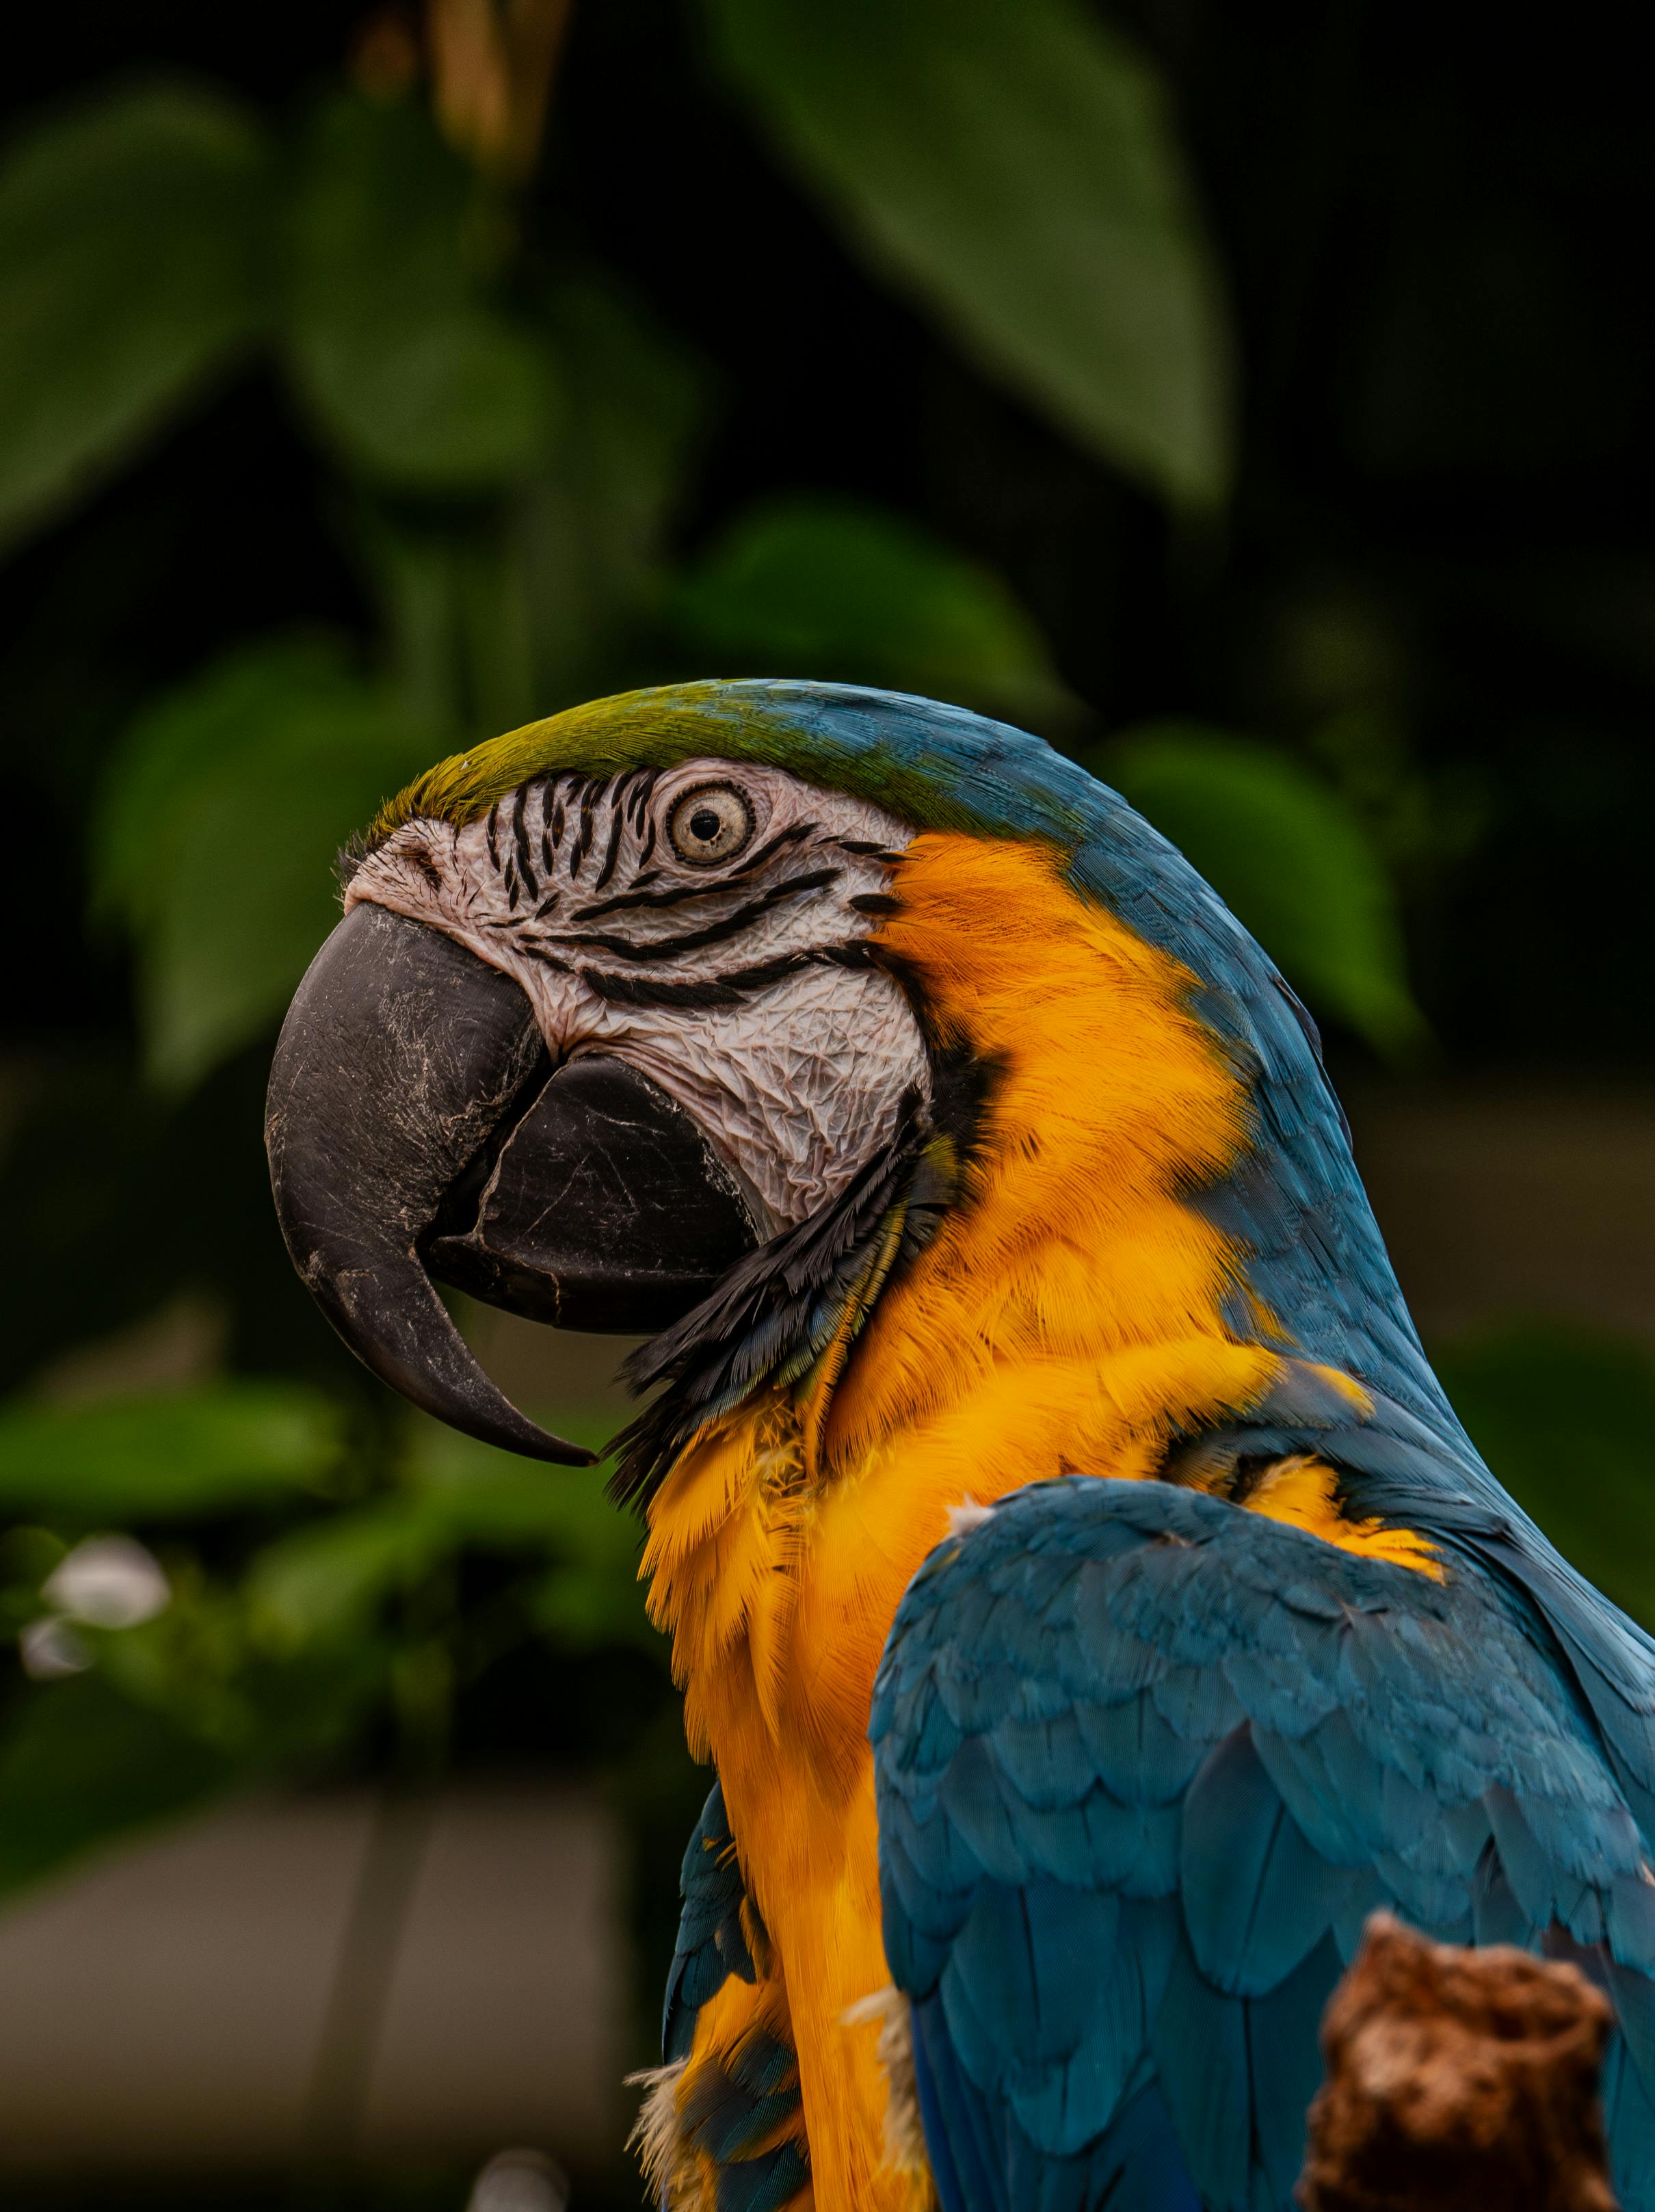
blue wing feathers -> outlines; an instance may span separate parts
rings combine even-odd
[[[1264,2182],[1263,2204],[1273,2206],[1291,2203],[1303,2160],[1306,2112],[1322,2080],[1319,2033],[1321,2014],[1346,1963],[1332,1936],[1327,1936],[1276,1989],[1246,2005],[1247,2050],[1256,2181]]]
[[[1077,1705],[1075,1717],[1082,1743],[1101,1787],[1115,1800],[1125,1805],[1163,1807],[1177,1804],[1205,1754],[1207,1747],[1176,1735],[1149,1701],[1138,1695],[1128,1695],[1112,1704],[1092,1702]]]
[[[1311,1848],[1270,1780],[1246,1729],[1238,1729],[1209,1755],[1185,1797],[1179,1886],[1185,1922],[1193,1954],[1205,1978],[1224,1992],[1257,1996],[1276,1989],[1326,1936],[1340,1908],[1361,1878],[1348,1868],[1333,1865]]]
[[[715,1783],[686,1852],[682,1875],[683,1905],[664,2008],[663,2053],[668,2063],[685,2057],[690,2050],[696,2013],[732,1972],[750,1984],[755,1974],[739,1913],[745,1889],[736,1861],[721,1788]]]
[[[1222,1994],[1201,1974],[1187,1940],[1180,1937],[1172,1961],[1163,2001],[1152,2026],[1149,2041],[1159,2083],[1167,2104],[1177,2138],[1203,2202],[1225,2207],[1245,2205],[1247,2196],[1252,2132],[1245,2013],[1241,2000]]]
[[[1655,1887],[1640,1874],[1620,1873],[1609,1886],[1606,1904],[1606,1917],[1610,1955],[1617,1964],[1631,1967],[1647,1976],[1655,1976]]]
[[[1629,2039],[1613,2038],[1603,2070],[1603,2101],[1606,2132],[1610,2148],[1611,2174],[1620,2212],[1655,2212],[1655,2096],[1649,2072],[1634,2061]]]
[[[1200,2202],[1181,2154],[1162,2094],[1152,2082],[1127,2100],[1120,2114],[1085,2162],[1072,2161],[1070,2171],[1079,2166],[1084,2190],[1075,2190],[1069,2202],[1102,2212],[1200,2212]]]
[[[1595,1946],[1628,2030],[1610,2101],[1617,2160],[1655,2166],[1655,1896],[1622,1773],[1653,1764],[1640,1692],[1623,1693],[1607,1671],[1627,1646],[1589,1640],[1591,1620],[1554,1629],[1520,1577],[1468,1559],[1482,1507],[1472,1500],[1446,1580],[1347,1552],[1187,1488],[1073,1479],[1017,1492],[984,1522],[934,1553],[904,1598],[881,1671],[873,1711],[888,1953],[914,2005],[928,2141],[947,2140],[937,2177],[943,2212],[1093,2212],[1103,2203],[1169,2203],[1192,2190],[1211,2212],[1287,2212],[1301,2161],[1306,2107],[1319,2077],[1317,2022],[1369,1911],[1382,1904],[1445,1938]],[[1610,1702],[1625,1744],[1610,1741],[1598,1709]]]
[[[692,2080],[680,2114],[686,2134],[718,2163],[749,2156],[790,2113],[798,2100],[786,2087],[759,2088],[758,2080],[785,2078],[793,2069],[792,2055],[767,2037],[754,2079],[745,2068],[728,2072],[714,2067],[701,2068]],[[775,2066],[767,2063],[773,2051],[784,2061],[779,2077]]]
[[[1523,1945],[1528,1941],[1533,1923],[1519,1902],[1497,1856],[1491,1851],[1482,1863],[1472,1884],[1473,1935],[1476,1943]]]
[[[776,2037],[755,2027],[723,2057],[702,2057],[686,2073],[678,2119],[686,2143],[713,2161],[715,2212],[779,2212],[809,2181],[808,2154],[790,2140],[763,2148],[801,2107],[797,2055]],[[746,1895],[720,1786],[715,1783],[684,1856],[680,1929],[669,1978],[663,2025],[663,2057],[670,2064],[692,2058],[698,2011],[732,1975],[751,1984],[758,1972],[742,1918]]]
[[[791,2142],[761,2157],[737,2160],[718,2168],[716,2184],[717,2212],[777,2212],[801,2191],[810,2177],[807,2159]]]
[[[961,2068],[957,2048],[945,2022],[941,1998],[935,1996],[913,2008],[913,2034],[917,2087],[927,2143],[937,2145],[941,2154],[931,2160],[941,2203],[952,2212],[967,2206],[973,2212],[1008,2212],[1007,2162],[1002,2144],[994,2140],[989,2108],[967,2081]]]
[[[1051,1718],[1028,1722],[1018,1717],[1001,1720],[991,1731],[994,1759],[1026,1805],[1048,1811],[1080,1803],[1093,1786],[1094,1775],[1072,1705]]]

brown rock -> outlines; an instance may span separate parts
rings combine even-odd
[[[1576,1968],[1505,1947],[1469,1949],[1429,1942],[1385,1913],[1369,1920],[1362,1948],[1328,2004],[1321,2031],[1327,2078],[1310,2108],[1307,2157],[1297,2194],[1305,2212],[1614,2212],[1603,2130],[1598,2074],[1613,2018],[1607,2001]]]

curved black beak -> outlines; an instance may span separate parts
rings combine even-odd
[[[579,1330],[652,1331],[681,1316],[757,1238],[746,1206],[699,1128],[659,1088],[620,1061],[594,1054],[553,1071],[523,991],[441,933],[365,902],[352,910],[323,946],[298,990],[278,1041],[268,1097],[266,1139],[278,1218],[296,1268],[345,1342],[375,1373],[422,1409],[482,1439],[544,1461],[588,1465],[595,1455],[543,1431],[516,1409],[482,1369],[435,1292],[433,1274],[509,1310]]]

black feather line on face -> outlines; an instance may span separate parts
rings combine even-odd
[[[716,979],[692,981],[676,981],[617,975],[585,967],[579,971],[584,984],[607,1003],[640,1007],[712,1010],[743,1004],[743,992]]]
[[[873,965],[867,946],[858,940],[846,944],[797,950],[766,963],[699,980],[682,981],[622,975],[591,968],[581,969],[582,981],[607,1002],[644,1007],[721,1008],[739,1005],[749,995],[767,990],[810,966],[834,966],[854,969]]]
[[[892,852],[888,845],[880,845],[866,836],[836,836],[827,840],[832,845],[838,845],[841,852],[854,852],[859,860],[884,860],[888,867],[896,867],[896,863],[907,858],[906,852]]]
[[[596,801],[602,785],[594,779],[585,785],[581,793],[579,826],[571,847],[568,872],[572,878],[579,873],[592,841]]]
[[[641,830],[660,771],[653,768],[647,768],[638,772],[633,780],[628,803],[634,830]]]
[[[643,943],[598,933],[571,936],[565,941],[609,952],[616,957],[645,963],[672,959],[739,935],[779,901],[825,887],[837,880],[840,872],[831,867],[784,880],[719,922],[672,938]]]
[[[791,843],[797,842],[815,834],[818,825],[812,822],[802,822],[791,825],[779,832],[756,852],[727,870],[720,880],[725,882],[732,882],[753,874]]]
[[[534,873],[526,819],[526,796],[524,789],[520,786],[512,796],[512,827],[517,858],[518,872],[527,890],[532,894],[538,893],[539,886]]]
[[[604,859],[594,884],[594,889],[602,890],[613,876],[619,853],[625,821],[625,810],[618,800],[613,804],[611,830]]]
[[[727,879],[720,878],[670,887],[658,892],[642,888],[643,878],[638,878],[633,889],[575,909],[572,919],[583,922],[596,920],[612,913],[632,909],[664,909],[689,901],[717,896],[727,888]],[[659,872],[649,871],[649,879],[653,881]]]

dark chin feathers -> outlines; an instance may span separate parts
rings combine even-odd
[[[736,1262],[702,1304],[630,1357],[622,1374],[639,1395],[660,1386],[660,1394],[611,1443],[620,1460],[610,1488],[618,1500],[646,1504],[672,1462],[700,1431],[764,1388],[807,1383],[816,1362],[840,1336],[847,1314],[858,1328],[892,1273],[928,1243],[957,1192],[959,1155],[953,1138],[930,1127],[917,1092],[904,1097],[892,1141],[861,1170],[836,1200],[809,1219]]]

